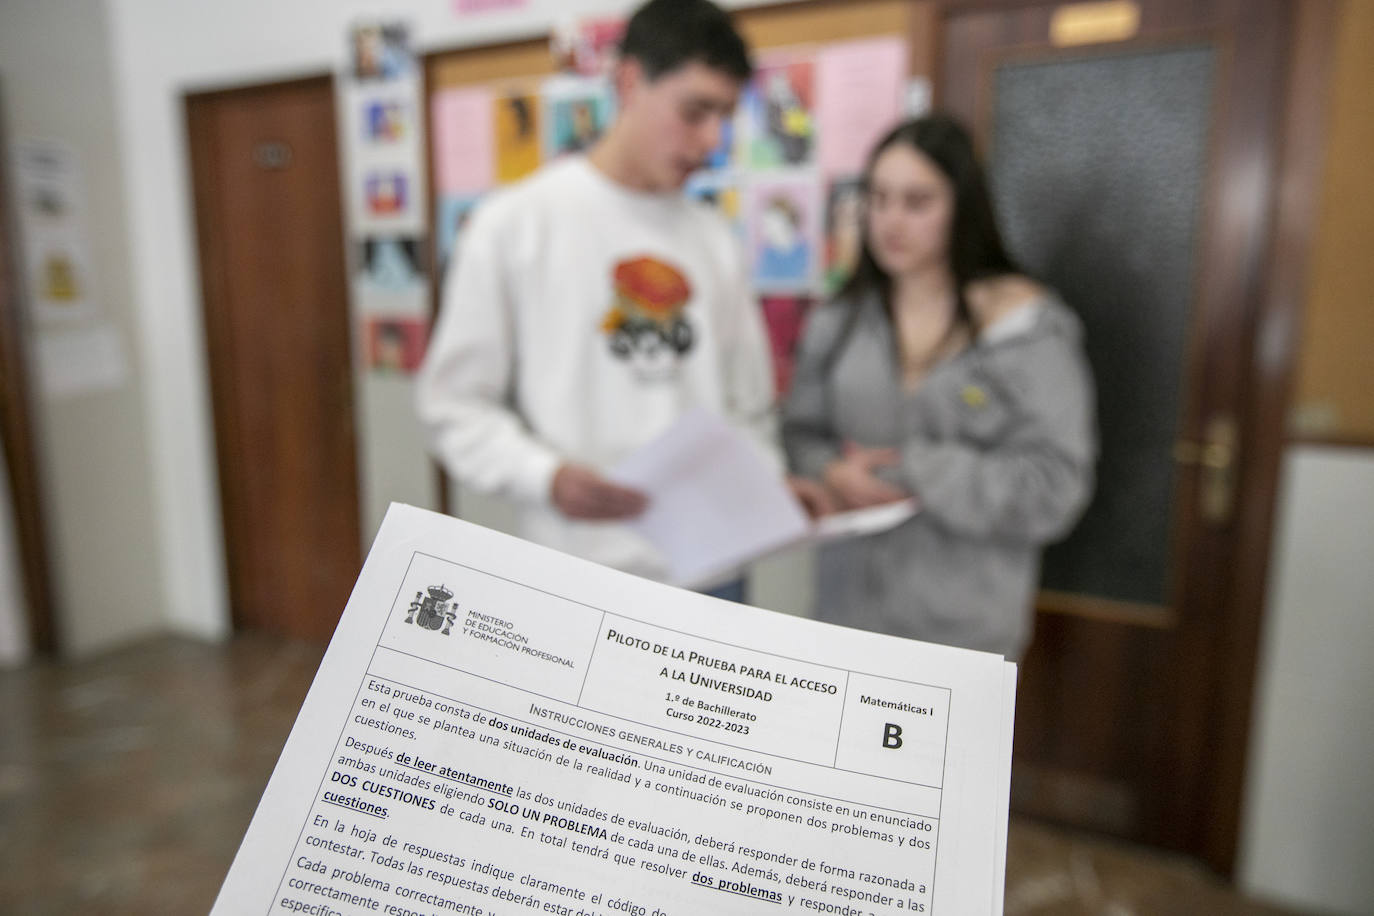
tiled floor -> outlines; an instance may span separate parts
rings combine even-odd
[[[80,664],[38,666],[0,674],[0,914],[194,914],[208,911],[320,659],[321,649],[244,636],[223,647],[163,639]],[[1006,913],[1013,914],[1079,914],[1101,916],[1140,914],[1217,914],[1221,916],[1279,916],[1283,911],[1245,900],[1215,878],[1187,861],[1014,818],[1010,832]]]

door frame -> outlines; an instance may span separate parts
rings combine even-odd
[[[1169,735],[1174,747],[1163,823],[1174,825],[1163,836],[1168,845],[1193,854],[1227,877],[1235,874],[1256,681],[1289,398],[1295,374],[1307,276],[1315,230],[1327,126],[1327,100],[1340,8],[1329,0],[1296,0],[1286,6],[1279,95],[1282,102],[1262,171],[1261,254],[1244,264],[1244,301],[1253,320],[1252,351],[1244,355],[1243,395],[1236,415],[1245,436],[1245,459],[1238,479],[1231,542],[1234,560],[1216,618],[1183,623],[1178,656],[1184,673],[1168,714],[1182,713]],[[943,36],[948,19],[967,13],[1054,6],[1053,0],[929,0],[935,7],[935,27],[928,35],[913,35],[914,43],[928,42],[935,102],[942,100]],[[1042,596],[1036,611],[1101,620],[1104,616],[1056,596]],[[1191,420],[1201,379],[1191,378],[1180,421]],[[1122,622],[1151,626],[1149,608],[1123,608]],[[1209,675],[1205,691],[1194,691],[1188,677]],[[1202,747],[1208,735],[1213,738],[1213,749]],[[1204,235],[1196,243],[1202,248],[1210,243]]]
[[[1238,532],[1233,586],[1218,626],[1235,640],[1228,664],[1221,671],[1210,717],[1219,738],[1210,785],[1203,789],[1199,839],[1204,860],[1228,876],[1234,875],[1239,842],[1261,642],[1264,630],[1282,460],[1287,441],[1288,413],[1298,366],[1300,336],[1313,246],[1317,234],[1329,117],[1329,90],[1333,81],[1341,5],[1327,0],[1293,0],[1289,14],[1286,70],[1283,88],[1284,106],[1279,125],[1267,248],[1267,265],[1258,268],[1256,323],[1248,384],[1251,394],[1239,422],[1251,433],[1251,458],[1239,484],[1235,524]]]
[[[26,343],[29,322],[23,309],[16,227],[17,214],[9,190],[8,162],[0,162],[0,444],[3,448],[15,523],[30,649],[38,655],[56,655],[61,647],[60,631],[55,616],[42,492],[36,425],[33,416]],[[4,111],[0,108],[0,151],[8,152]]]
[[[215,343],[232,337],[224,312],[214,306],[227,300],[227,270],[221,224],[210,188],[214,180],[209,166],[216,161],[216,153],[204,127],[213,105],[229,97],[294,88],[327,88],[338,119],[338,100],[333,72],[327,72],[218,88],[188,90],[183,96],[191,196],[194,212],[204,346],[209,379],[215,446],[216,476],[220,510],[221,553],[226,563],[231,621],[235,630],[243,628],[241,590],[244,584],[234,574],[236,556],[246,543],[242,532],[232,529],[231,514],[223,510],[233,496],[225,469],[233,466],[226,446],[236,440],[231,411],[226,408],[224,392],[230,391],[233,379],[226,353]],[[348,268],[345,235],[337,239],[347,290]],[[354,336],[351,297],[344,298],[349,340]],[[344,187],[338,187],[345,234],[348,220]],[[361,514],[361,497],[355,469],[354,498]],[[355,371],[352,346],[346,355],[351,376]],[[356,463],[357,429],[355,420],[354,443]],[[356,391],[353,406],[356,417]],[[340,161],[336,141],[336,160]]]

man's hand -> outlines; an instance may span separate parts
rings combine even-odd
[[[551,498],[554,506],[568,518],[583,520],[619,520],[631,518],[643,512],[648,502],[645,493],[612,483],[590,468],[574,464],[563,464],[554,474],[551,489]]]
[[[887,503],[907,498],[909,494],[879,478],[873,473],[876,468],[896,465],[901,458],[895,448],[869,448],[846,442],[842,457],[829,465],[824,472],[824,481],[845,508],[858,509]]]
[[[821,483],[812,479],[795,475],[788,475],[786,482],[793,495],[812,519],[833,513],[837,508],[835,500],[829,490]]]

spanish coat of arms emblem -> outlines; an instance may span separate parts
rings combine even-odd
[[[417,590],[415,599],[409,606],[405,622],[430,630],[442,630],[443,635],[449,635],[451,626],[456,619],[456,610],[450,607],[449,602],[454,595],[444,585],[427,587],[428,596]]]

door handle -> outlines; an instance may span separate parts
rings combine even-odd
[[[1218,414],[1209,419],[1205,427],[1203,442],[1180,440],[1174,444],[1173,457],[1176,464],[1200,467],[1199,506],[1203,520],[1214,526],[1224,526],[1231,518],[1234,510],[1236,494],[1236,472],[1238,461],[1238,424],[1231,414]]]

